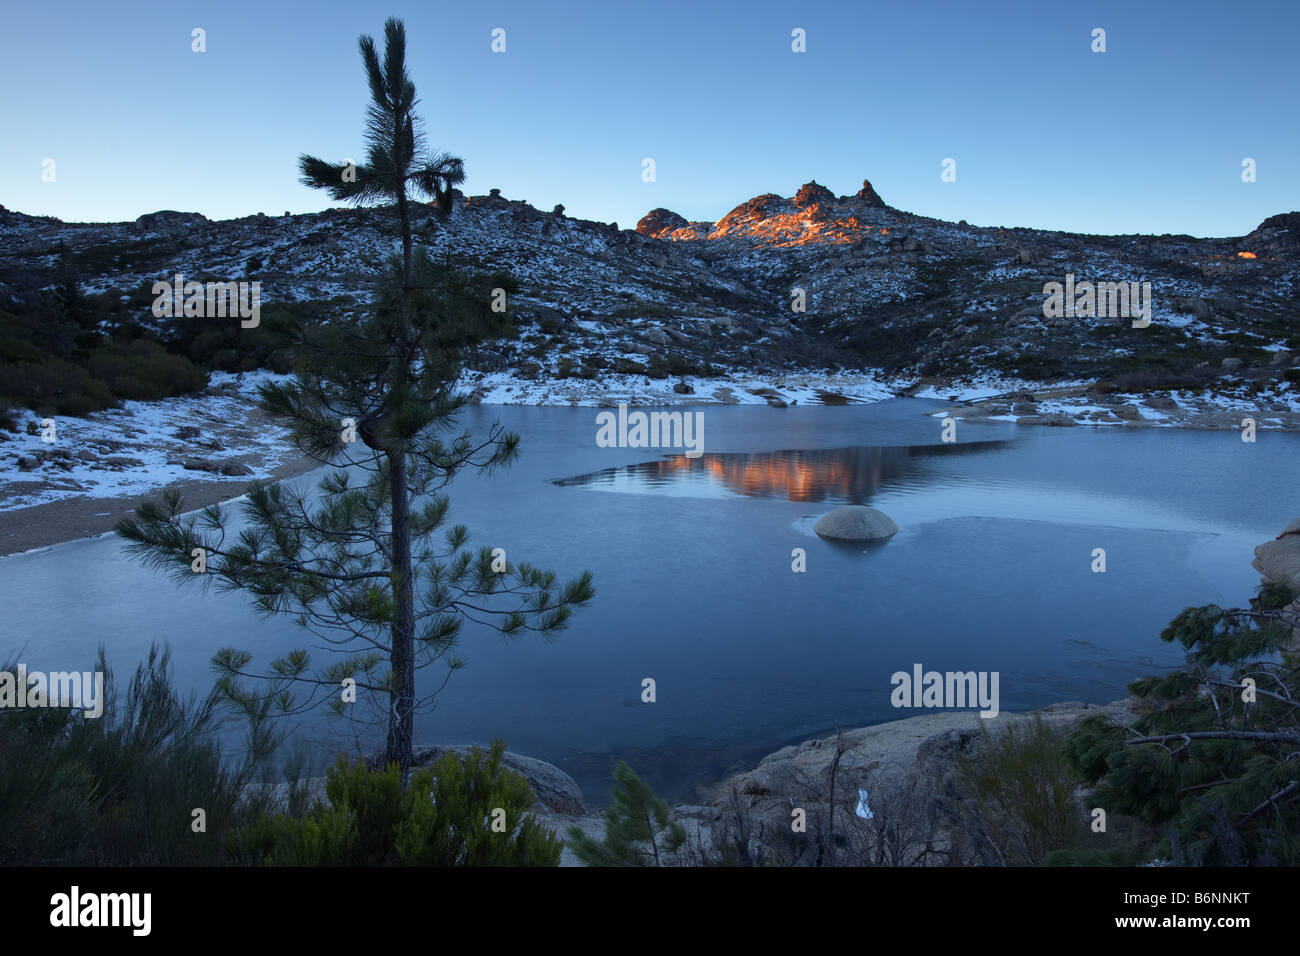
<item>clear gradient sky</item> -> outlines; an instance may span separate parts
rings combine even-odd
[[[333,203],[298,183],[297,158],[304,151],[337,160],[361,156],[367,89],[357,48],[358,34],[381,36],[387,15],[405,19],[409,60],[431,144],[465,158],[471,195],[494,187],[545,210],[563,202],[569,215],[631,226],[651,208],[664,206],[693,219],[714,220],[754,194],[793,192],[813,177],[837,193],[854,193],[868,177],[888,204],[921,214],[982,225],[1021,225],[1093,233],[1244,234],[1271,214],[1300,208],[1300,133],[1296,49],[1300,42],[1300,0],[1059,2],[1055,0],[844,0],[840,2],[465,2],[237,0],[195,4],[178,0],[5,0],[0,17],[0,204],[71,221],[115,221],[162,209],[197,211],[214,218],[315,211]],[[1257,160],[1257,182],[1241,182],[1242,158]],[[805,29],[807,53],[791,52],[791,30]],[[941,161],[956,159],[957,182],[941,182]],[[506,29],[506,53],[489,49],[494,27]],[[206,53],[190,51],[194,27],[206,30]],[[1106,53],[1091,52],[1094,27],[1106,29]],[[645,157],[656,159],[656,182],[640,178]],[[42,160],[55,159],[56,182],[42,182]]]

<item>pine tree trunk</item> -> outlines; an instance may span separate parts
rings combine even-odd
[[[398,207],[403,246],[403,269],[404,289],[409,292],[413,285],[413,246],[411,230],[409,206],[404,187],[398,194]]]
[[[405,451],[401,448],[388,452],[392,499],[391,547],[393,554],[393,567],[395,614],[392,630],[391,661],[394,683],[391,699],[386,763],[396,762],[401,769],[404,783],[413,760],[414,658],[414,636],[415,626],[409,507]]]
[[[391,697],[386,763],[398,763],[405,786],[413,759],[414,664],[414,636],[415,624],[407,468],[404,443],[399,441],[397,447],[388,449],[391,502],[391,547],[393,554],[393,591],[395,614],[392,630],[391,659],[394,687]],[[404,185],[396,192],[403,246],[403,300],[409,300],[413,282],[412,240],[408,202]]]

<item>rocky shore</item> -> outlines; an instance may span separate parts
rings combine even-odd
[[[1031,713],[1005,713],[986,721],[973,712],[944,712],[924,715],[843,731],[842,740],[832,735],[781,748],[763,758],[756,767],[737,773],[706,788],[700,803],[675,806],[672,816],[686,827],[690,844],[708,847],[716,841],[725,825],[740,814],[750,831],[751,853],[758,858],[791,831],[791,808],[805,808],[811,817],[828,798],[827,783],[834,763],[839,791],[835,803],[842,824],[855,816],[860,791],[865,792],[869,808],[876,794],[896,791],[918,775],[940,776],[952,770],[959,755],[968,753],[983,732],[1040,717],[1051,728],[1068,730],[1084,717],[1103,712],[1119,718],[1132,714],[1130,701],[1119,701],[1100,707],[1079,702],[1059,703]],[[567,805],[540,800],[535,815],[563,836],[572,825],[597,838],[604,836],[604,813],[584,809],[579,814],[562,808]],[[568,776],[548,764],[548,771],[539,782],[554,792],[554,775]],[[560,865],[581,865],[566,846]]]
[[[687,828],[690,845],[709,847],[738,819],[743,822],[751,855],[758,858],[783,842],[791,830],[791,809],[824,807],[830,798],[829,781],[836,780],[835,806],[840,828],[863,819],[861,811],[900,814],[899,801],[920,787],[951,776],[961,756],[970,754],[983,734],[1037,722],[1056,732],[1068,732],[1083,718],[1102,713],[1123,724],[1136,716],[1136,702],[1129,698],[1100,706],[1068,701],[1025,713],[1004,713],[987,720],[970,711],[951,711],[928,714],[843,731],[838,735],[812,739],[771,752],[756,765],[703,789],[699,803],[674,807],[673,817]],[[511,765],[531,781],[539,797],[534,814],[563,837],[572,825],[599,839],[604,834],[604,814],[585,807],[578,784],[555,766],[514,754]],[[1257,547],[1253,565],[1267,581],[1283,582],[1300,592],[1300,520],[1291,521],[1276,538]],[[560,865],[581,865],[566,846]],[[1299,598],[1290,608],[1300,621]],[[1292,631],[1300,644],[1299,625]],[[442,752],[435,747],[431,759]]]

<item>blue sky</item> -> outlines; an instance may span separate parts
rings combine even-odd
[[[0,21],[0,203],[12,209],[82,221],[122,220],[167,207],[216,217],[315,211],[333,203],[298,183],[297,158],[303,151],[338,160],[362,156],[366,87],[355,41],[364,32],[381,39],[386,16],[405,19],[409,62],[431,144],[464,157],[472,195],[495,187],[544,209],[563,202],[569,215],[631,226],[650,208],[665,206],[691,219],[715,220],[753,194],[790,194],[811,178],[839,193],[855,192],[867,177],[890,205],[938,218],[1098,233],[1244,234],[1269,215],[1299,208],[1300,131],[1294,49],[1300,36],[1300,2],[1279,0],[1241,4],[1153,0],[1088,3],[932,0],[825,2],[456,3],[248,2],[6,2]],[[207,52],[191,52],[191,30],[205,29]],[[506,30],[506,53],[491,52],[491,30]],[[1091,52],[1093,28],[1106,29],[1106,53]],[[1241,162],[1256,159],[1257,182],[1242,183]],[[790,50],[794,28],[806,30],[806,53]],[[656,182],[642,182],[642,159],[656,160]],[[956,182],[941,182],[941,162],[956,160]],[[55,182],[40,178],[45,158],[55,159]]]

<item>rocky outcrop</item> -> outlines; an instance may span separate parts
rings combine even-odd
[[[760,221],[779,211],[787,205],[787,200],[776,194],[770,193],[754,197],[732,209],[715,224],[715,232],[721,234],[731,233],[737,227]]]
[[[1212,305],[1203,298],[1195,297],[1176,297],[1171,300],[1171,306],[1174,311],[1195,315],[1200,320],[1207,321],[1213,318],[1214,312]]]
[[[886,204],[875,190],[867,179],[864,178],[862,188],[855,194],[855,198],[864,203],[869,207],[880,208],[886,208]]]
[[[1300,212],[1294,211],[1275,215],[1266,219],[1254,230],[1240,241],[1244,251],[1250,251],[1258,255],[1276,256],[1283,255],[1293,255],[1300,250]]]
[[[674,230],[688,226],[688,222],[685,218],[670,210],[661,207],[652,210],[636,224],[635,231],[642,235],[654,238],[660,238]]]
[[[1300,591],[1300,517],[1289,523],[1276,539],[1259,545],[1255,550],[1255,557],[1251,564],[1266,580],[1287,584]]]
[[[912,236],[897,236],[890,241],[890,248],[891,252],[919,252],[924,254],[930,251],[928,244]]]
[[[1069,427],[1077,425],[1077,421],[1068,414],[1061,412],[1052,412],[1047,414],[1029,415],[1018,419],[1018,424],[1025,425],[1042,425],[1058,427]]]
[[[836,197],[829,189],[813,180],[800,187],[794,198],[795,205],[801,207],[811,206],[816,203],[833,203]]]
[[[861,791],[866,793],[866,808],[878,807],[877,799],[888,794],[896,799],[899,793],[949,777],[957,768],[958,758],[971,752],[985,732],[1039,717],[1049,729],[1068,730],[1085,717],[1106,713],[1125,725],[1133,720],[1133,703],[1127,699],[1101,707],[1077,702],[1060,703],[1028,714],[1004,713],[986,720],[971,712],[947,712],[923,715],[844,731],[841,739],[833,736],[804,741],[769,754],[753,769],[735,775],[709,789],[704,802],[724,814],[740,813],[747,821],[749,832],[761,842],[791,833],[791,808],[804,808],[810,819],[824,808],[829,799],[831,774],[834,767],[836,829],[843,833],[855,816]],[[750,847],[751,856],[764,857],[769,846]]]
[[[135,220],[135,224],[140,231],[150,231],[166,233],[187,232],[201,225],[210,222],[205,215],[193,212],[182,212],[171,210],[162,210],[142,215]]]

